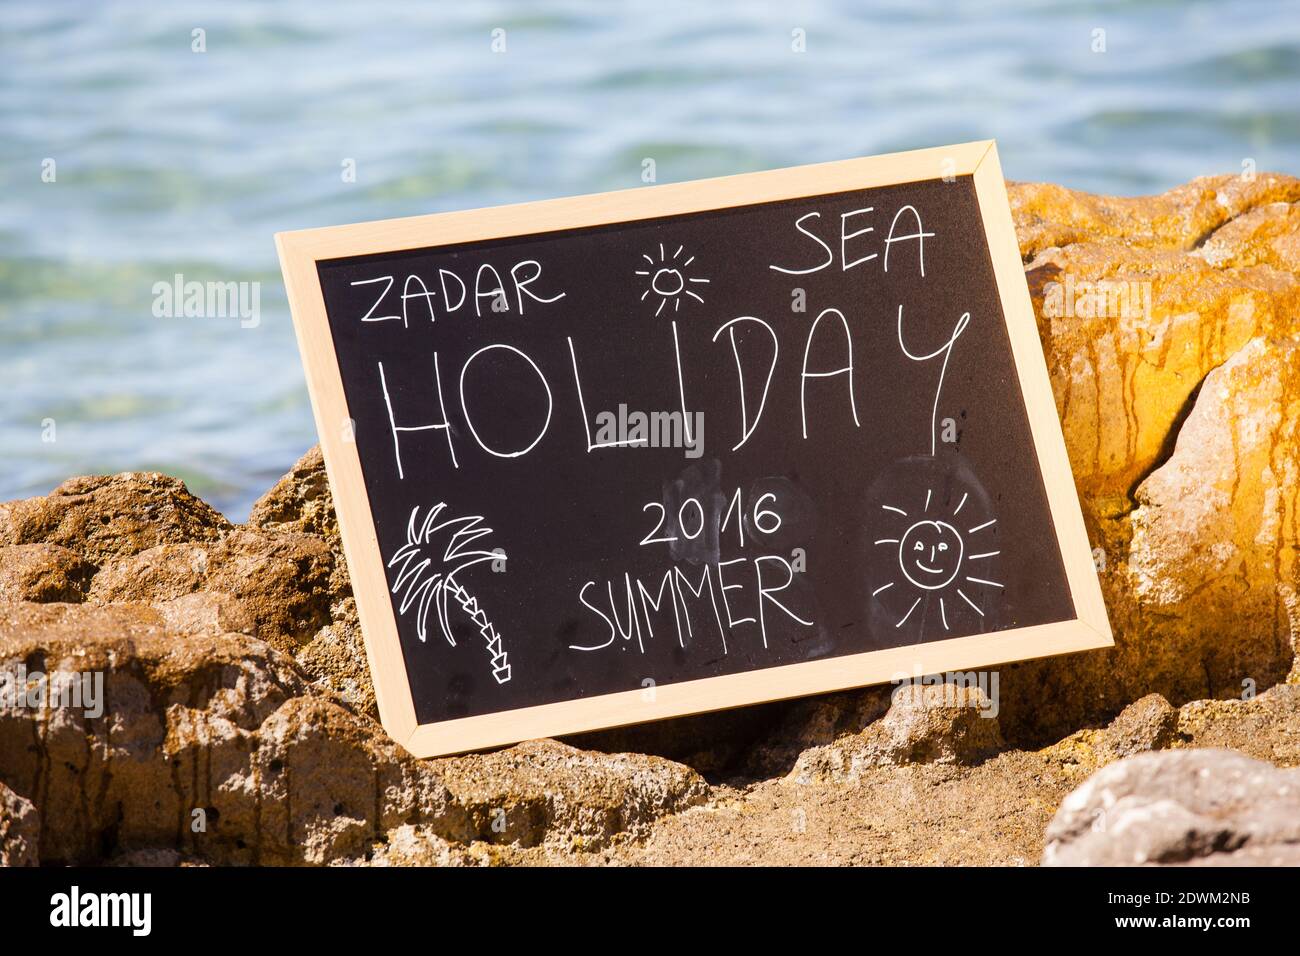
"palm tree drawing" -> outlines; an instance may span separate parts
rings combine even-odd
[[[511,671],[501,637],[473,595],[459,583],[458,575],[475,565],[506,558],[504,552],[470,548],[473,543],[492,533],[492,529],[481,525],[481,515],[442,519],[447,504],[438,502],[420,519],[418,506],[413,509],[409,518],[407,540],[388,562],[388,568],[398,567],[391,593],[402,593],[399,613],[404,614],[414,606],[417,634],[421,641],[426,641],[429,612],[434,609],[443,635],[451,646],[457,646],[449,621],[449,603],[452,598],[474,624],[486,643],[494,678],[500,685],[510,681]]]

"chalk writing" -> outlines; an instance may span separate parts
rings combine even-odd
[[[971,185],[934,180],[570,228],[542,215],[537,230],[438,245],[362,255],[318,265],[358,457],[418,722],[454,720],[656,687],[662,703],[671,685],[1069,619],[1069,591],[1039,471],[994,272]]]
[[[1001,588],[1002,584],[974,575],[971,562],[985,562],[1001,554],[1000,548],[968,553],[967,538],[995,527],[997,519],[990,519],[969,528],[962,529],[960,516],[969,499],[969,493],[964,492],[951,508],[932,488],[926,488],[921,506],[912,513],[897,504],[883,504],[880,509],[902,528],[898,535],[879,538],[873,542],[897,558],[894,569],[901,577],[890,574],[888,580],[871,591],[874,599],[896,588],[910,594],[894,627],[902,629],[923,602],[936,601],[940,627],[946,632],[951,630],[950,618],[963,607],[953,607],[954,600],[959,600],[981,619],[985,613],[969,592],[990,588]]]
[[[479,563],[501,561],[507,556],[498,549],[490,551],[469,547],[476,541],[492,533],[492,529],[481,525],[482,516],[467,516],[440,520],[447,506],[441,501],[428,510],[423,520],[419,521],[419,507],[412,509],[408,522],[406,543],[393,554],[387,566],[395,571],[391,592],[401,595],[400,614],[414,608],[417,633],[422,642],[427,639],[427,622],[430,612],[434,613],[443,635],[452,648],[457,646],[449,618],[450,599],[454,601],[477,629],[486,646],[494,679],[500,684],[508,682],[512,675],[501,637],[474,596],[459,583],[458,576]]]

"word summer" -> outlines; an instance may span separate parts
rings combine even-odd
[[[648,586],[642,579],[625,572],[621,582],[606,581],[603,588],[594,581],[587,581],[578,592],[581,605],[602,620],[606,635],[594,643],[569,645],[573,651],[598,651],[612,646],[616,640],[633,641],[644,654],[646,640],[655,638],[655,621],[671,629],[681,649],[694,639],[698,628],[702,636],[713,632],[715,626],[723,654],[729,653],[728,636],[746,624],[756,628],[766,649],[770,625],[785,617],[803,627],[814,627],[814,621],[802,618],[778,597],[793,583],[795,572],[790,560],[782,555],[770,554],[711,562],[688,570],[674,564]]]
[[[799,549],[795,563],[779,553],[696,562],[687,570],[675,562],[648,585],[625,571],[621,582],[605,581],[603,588],[595,581],[587,581],[578,592],[580,604],[603,621],[607,635],[594,643],[569,645],[574,651],[599,651],[611,646],[619,638],[626,642],[634,641],[644,654],[646,639],[654,639],[656,619],[664,627],[671,627],[681,649],[696,637],[696,621],[701,625],[701,637],[716,627],[723,654],[728,653],[728,637],[744,625],[758,631],[764,648],[768,647],[769,625],[788,620],[803,628],[816,625],[792,608],[794,594],[781,595],[795,583],[795,574],[804,570],[805,551]],[[723,514],[714,499],[707,506],[699,496],[686,497],[673,515],[661,501],[647,501],[642,509],[651,530],[638,542],[641,548],[664,548],[671,554],[674,547],[703,539],[708,528],[716,528],[721,537],[733,529],[740,550],[752,549],[754,542],[746,539],[746,526],[768,536],[779,532],[784,522],[777,495],[768,491],[747,504],[742,489],[736,488]]]

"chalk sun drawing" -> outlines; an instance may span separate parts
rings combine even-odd
[[[902,507],[887,504],[880,507],[899,525],[907,524],[897,537],[887,537],[876,540],[874,545],[895,550],[900,578],[890,580],[873,591],[873,598],[893,588],[910,589],[915,598],[904,602],[906,609],[894,626],[901,629],[926,597],[937,597],[940,622],[944,631],[950,630],[950,618],[954,612],[969,609],[982,618],[985,612],[972,596],[981,597],[990,589],[1003,589],[1003,584],[990,579],[979,564],[1000,555],[999,550],[973,543],[975,536],[994,528],[997,519],[984,521],[967,528],[960,515],[970,496],[965,492],[952,510],[932,508],[936,498],[933,489],[927,489],[920,513],[910,513]]]
[[[492,533],[492,528],[481,526],[482,516],[443,518],[447,504],[440,502],[430,508],[421,521],[418,506],[413,508],[408,523],[407,540],[388,562],[388,568],[398,568],[392,594],[402,593],[399,613],[405,614],[414,607],[417,635],[422,642],[426,640],[428,615],[433,609],[444,637],[453,648],[457,645],[450,626],[449,602],[452,598],[478,629],[491,660],[492,675],[499,685],[511,680],[511,669],[499,634],[473,595],[459,581],[457,577],[473,566],[486,562],[506,559],[504,552],[470,548],[473,543]]]
[[[670,257],[666,253],[667,248],[664,243],[658,243],[658,260],[649,254],[641,254],[648,267],[636,270],[635,274],[645,279],[647,286],[640,297],[641,301],[654,301],[654,297],[658,297],[659,301],[654,314],[658,317],[671,301],[674,312],[679,311],[684,297],[688,296],[700,303],[704,301],[701,295],[691,289],[691,285],[707,285],[710,280],[690,275],[689,268],[696,258],[692,255],[682,260],[684,247],[679,244]]]

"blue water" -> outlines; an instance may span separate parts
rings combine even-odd
[[[643,158],[653,158],[662,183],[995,136],[1007,176],[1126,195],[1160,191],[1198,175],[1257,168],[1300,174],[1300,6],[1293,2],[1173,3],[779,3],[496,4],[450,3],[112,3],[0,5],[0,499],[45,492],[68,475],[136,469],[169,471],[235,518],[316,439],[271,237],[280,230],[640,186]],[[242,329],[237,318],[155,318],[153,285],[179,273],[188,280],[261,283],[260,324]],[[191,51],[195,28],[206,30],[206,53]],[[806,53],[792,52],[794,29],[806,31]],[[490,49],[495,28],[505,29],[505,53]],[[44,160],[54,159],[55,182],[42,182]],[[346,159],[356,163],[356,182],[342,181]],[[1096,29],[1105,30],[1105,52],[1094,52]]]

